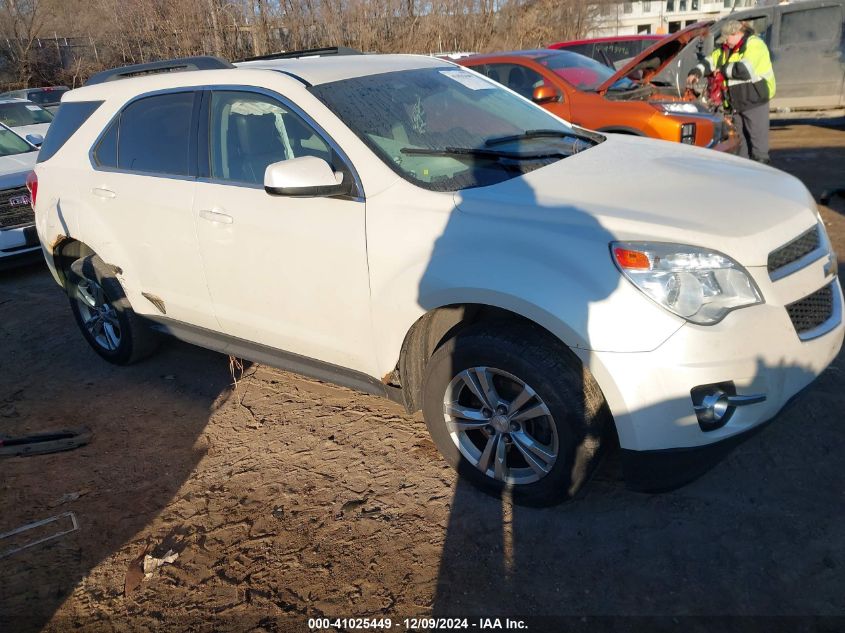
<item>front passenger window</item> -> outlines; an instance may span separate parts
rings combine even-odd
[[[299,116],[271,97],[253,93],[228,91],[216,91],[212,93],[210,142],[211,174],[212,179],[263,185],[266,167],[272,163],[304,156],[317,156],[332,165],[332,151],[323,139]]]
[[[485,73],[488,77],[493,78],[495,72],[496,80],[527,99],[532,99],[534,89],[544,85],[544,79],[542,75],[534,70],[520,65],[512,64],[491,64],[486,67]]]

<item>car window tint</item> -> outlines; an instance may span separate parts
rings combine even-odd
[[[0,103],[0,121],[11,127],[25,126],[46,123],[50,123],[53,119],[53,115],[34,103],[16,102],[10,102],[8,103]]]
[[[563,79],[568,83],[580,90],[588,91],[593,90],[612,77],[616,73],[615,69],[599,61],[566,51],[550,51],[549,55],[537,59],[536,61]],[[627,90],[631,84],[630,80],[623,78],[615,82],[611,89]]]
[[[768,16],[767,15],[745,18],[741,21],[752,29],[754,33],[764,39],[768,45],[770,32]]]
[[[782,13],[780,33],[780,46],[813,42],[825,42],[839,39],[842,23],[841,10],[839,6],[831,6],[812,9],[805,9]]]
[[[304,156],[316,156],[332,164],[332,151],[324,140],[303,119],[279,102],[267,96],[246,92],[216,91],[212,94],[211,109],[211,125],[209,138],[212,178],[246,183],[263,184],[266,167],[272,163]]]
[[[587,56],[593,56],[594,44],[590,43],[591,44],[582,44],[564,47],[564,51],[565,50],[580,54]]]
[[[542,75],[532,69],[516,64],[489,64],[484,69],[484,73],[490,78],[504,85],[513,90],[522,96],[530,99],[532,98],[534,89],[544,85],[544,79]]]
[[[25,94],[25,98],[35,103],[41,104],[48,103],[56,103],[60,101],[63,94],[69,90],[66,88],[57,88],[55,89],[31,91]]]
[[[605,55],[611,63],[633,57],[639,54],[640,50],[638,50],[640,42],[636,41],[620,42],[609,42],[597,43],[595,47],[595,52],[592,57],[598,61],[606,63]]]
[[[5,128],[0,128],[0,157],[4,157],[29,152],[36,149],[28,143],[22,138],[12,131]]]
[[[94,159],[98,166],[116,168],[118,165],[117,153],[118,147],[118,136],[120,117],[113,120],[106,131],[101,138],[94,152]]]
[[[592,146],[593,142],[580,138],[568,124],[492,81],[467,71],[444,65],[435,67],[382,73],[330,82],[311,87],[309,91],[325,104],[389,167],[413,184],[435,191],[453,191],[492,184],[513,178],[556,161],[566,155]],[[491,151],[488,141],[505,141],[493,147],[505,152],[522,151],[537,157],[515,161],[488,155],[476,155],[474,150]],[[560,130],[561,137],[519,138],[526,130]],[[543,153],[552,149],[552,156]]]
[[[118,144],[118,167],[125,170],[177,175],[189,175],[189,145],[194,96],[193,91],[147,97],[134,102],[125,108],[121,114]]]
[[[50,125],[44,141],[41,146],[37,162],[43,162],[51,158],[71,137],[103,102],[99,101],[87,101],[83,102],[67,102],[61,107]]]

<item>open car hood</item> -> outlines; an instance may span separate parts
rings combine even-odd
[[[641,82],[648,85],[650,79],[659,74],[697,38],[706,37],[709,32],[709,28],[715,22],[711,21],[705,21],[696,23],[657,42],[632,59],[596,89],[597,93],[604,94],[616,82],[639,70],[643,71]]]

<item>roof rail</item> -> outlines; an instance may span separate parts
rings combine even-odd
[[[235,68],[232,64],[220,58],[211,56],[196,56],[194,57],[179,58],[125,66],[107,70],[94,74],[85,82],[85,86],[138,76],[153,74],[184,71],[220,69]]]
[[[331,47],[307,49],[296,51],[285,51],[264,55],[251,57],[238,60],[238,62],[258,61],[263,60],[288,59],[307,57],[315,57],[333,55],[360,55],[365,54],[358,50],[346,47],[336,47]]]

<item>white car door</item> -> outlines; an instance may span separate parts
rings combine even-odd
[[[194,206],[199,242],[214,309],[223,331],[232,337],[372,375],[375,369],[370,312],[365,226],[365,204],[360,196],[299,198],[269,195],[263,187],[265,169],[271,163],[307,155],[323,158],[337,170],[350,169],[328,140],[290,106],[271,94],[236,90],[207,92],[209,120],[207,145],[200,137],[200,157],[208,146],[208,178],[199,178]]]
[[[217,329],[197,242],[193,207],[196,184],[196,142],[193,122],[199,109],[200,91],[182,91],[149,96],[130,102],[113,121],[95,145],[91,156],[96,168],[86,174],[82,192],[90,212],[80,217],[80,222],[90,224],[82,232],[98,236],[99,243],[94,245],[103,258],[115,257],[115,261],[106,261],[121,267],[131,304],[137,313],[162,317],[211,329]]]

